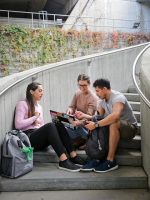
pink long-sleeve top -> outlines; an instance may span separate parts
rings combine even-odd
[[[23,131],[31,129],[35,129],[39,128],[44,125],[43,115],[43,111],[41,106],[39,104],[35,105],[35,112],[39,112],[40,114],[41,115],[37,118],[36,116],[31,116],[33,117],[28,118],[28,106],[26,101],[21,101],[17,104],[15,114],[15,126],[16,128],[21,130]],[[37,124],[35,125],[31,124],[36,120],[37,120]]]

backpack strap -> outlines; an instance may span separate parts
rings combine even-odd
[[[91,119],[91,121],[96,122],[101,120],[105,118],[104,117],[100,115],[93,115]]]
[[[12,130],[7,133],[13,135],[14,135],[19,137],[18,134],[19,136],[22,131],[19,129],[15,129],[17,130]]]

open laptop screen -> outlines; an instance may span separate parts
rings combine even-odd
[[[75,117],[70,115],[68,115],[64,113],[59,112],[51,110],[50,109],[50,113],[52,120],[52,122],[55,123],[61,122],[62,123],[67,127],[74,129],[75,129],[77,128],[73,126],[68,120],[69,119],[73,120],[74,121],[75,121]]]

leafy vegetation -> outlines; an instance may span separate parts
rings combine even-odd
[[[120,42],[124,41],[123,42],[125,46],[129,46],[137,44],[148,41],[150,41],[150,34],[136,34],[124,33],[119,31],[105,34],[101,31],[97,32],[93,32],[86,30],[79,31],[71,30],[65,31],[61,29],[52,27],[48,29],[36,29],[26,28],[16,25],[0,25],[0,51],[1,63],[0,68],[5,74],[9,74],[9,66],[19,67],[20,72],[36,66],[41,66],[47,64],[61,61],[65,59],[74,58],[78,56],[85,55],[97,52],[101,49],[105,50],[110,49],[121,48]]]

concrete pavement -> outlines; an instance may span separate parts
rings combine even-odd
[[[4,192],[0,194],[0,200],[28,200],[26,199],[33,200],[79,200],[150,200],[150,191],[143,189],[128,189],[126,190],[87,190],[61,191],[47,191],[19,192]]]

